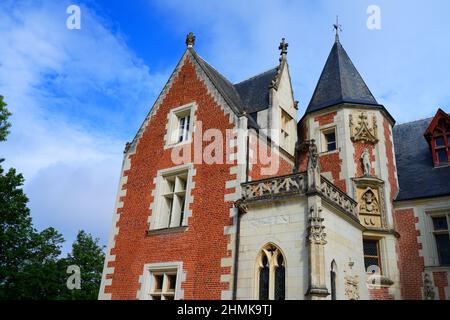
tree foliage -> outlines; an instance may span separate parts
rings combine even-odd
[[[23,190],[24,177],[12,167],[6,173],[1,165],[4,160],[0,159],[0,300],[16,300],[20,299],[35,300],[80,299],[96,299],[99,288],[104,257],[103,248],[98,244],[99,240],[84,232],[80,231],[72,247],[72,252],[65,258],[61,256],[61,249],[64,242],[63,236],[53,228],[48,228],[38,232],[33,226],[29,208],[27,207],[28,199]],[[78,265],[81,269],[81,290],[67,290],[66,281],[69,276],[66,272],[68,265]],[[8,119],[11,114],[7,109],[2,96],[0,96],[0,141],[5,141],[9,131],[10,126]]]
[[[6,107],[8,105],[3,101],[4,97],[0,95],[0,141],[5,141],[7,136],[9,133],[9,129],[11,125],[8,121],[9,116],[11,116],[11,114]]]

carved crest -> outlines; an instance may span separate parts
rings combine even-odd
[[[349,114],[349,122],[351,134],[351,140],[354,142],[358,141],[362,141],[368,143],[374,144],[378,142],[377,131],[377,124],[376,117],[377,116],[373,115],[372,120],[372,124],[370,125],[367,114],[365,112],[361,112],[358,117],[356,126],[353,121],[353,116]]]
[[[424,296],[425,300],[433,300],[435,299],[435,295],[433,283],[431,279],[429,274],[425,273],[424,278],[424,286],[423,288],[424,292]]]

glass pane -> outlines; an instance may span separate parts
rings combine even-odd
[[[377,241],[363,241],[363,245],[364,255],[367,256],[378,256],[378,250]]]
[[[365,264],[365,269],[367,270],[370,268],[368,267],[375,266],[380,267],[379,263],[379,259],[377,258],[368,258],[366,256],[364,260]]]
[[[181,226],[183,223],[184,216],[185,204],[185,198],[183,197],[179,197],[179,199],[181,207],[179,224],[177,225]]]
[[[335,132],[332,132],[328,133],[325,135],[327,143],[334,142],[336,141],[335,134]]]
[[[445,216],[441,217],[437,217],[433,218],[433,222],[434,230],[438,231],[439,230],[446,230],[448,229],[447,220]]]
[[[331,132],[326,134],[325,133],[325,137],[327,145],[327,151],[331,151],[336,150],[336,141],[335,132]]]
[[[156,292],[160,292],[162,290],[163,280],[163,275],[155,275],[154,278],[154,291]]]
[[[259,285],[259,300],[268,300],[269,298],[269,268],[266,266],[260,270]]]
[[[334,142],[330,143],[328,145],[327,151],[332,151],[336,150],[336,143]]]
[[[441,149],[443,150],[437,150],[436,152],[439,164],[446,164],[447,162],[447,150],[445,149]]]
[[[436,138],[435,139],[435,144],[437,147],[444,146],[444,138],[442,137],[438,137]]]
[[[168,279],[168,283],[167,287],[169,291],[173,291],[175,290],[176,282],[176,276],[175,274],[173,275],[168,275],[167,278]]]
[[[285,300],[285,267],[283,266],[278,266],[280,267],[276,268],[275,275],[275,300]]]
[[[436,242],[439,256],[439,260],[441,265],[450,265],[450,239],[448,234],[444,234],[440,235],[435,235],[436,239]]]

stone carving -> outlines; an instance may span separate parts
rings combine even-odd
[[[373,191],[369,189],[363,195],[361,199],[362,201],[360,205],[360,213],[365,214],[374,214],[379,215],[380,213],[380,208],[377,200]]]
[[[306,191],[305,184],[305,173],[300,173],[298,174],[292,175],[247,183],[243,185],[243,199],[248,200],[255,200],[262,199],[279,195],[295,193],[303,193]]]
[[[424,299],[427,300],[433,300],[435,299],[435,295],[433,283],[429,274],[425,273],[424,276],[424,289],[423,287],[424,293]]]
[[[370,155],[368,150],[369,149],[365,148],[362,154],[361,158],[363,166],[363,171],[365,176],[370,176],[371,174],[370,172],[372,167],[370,159]]]
[[[324,245],[327,243],[326,238],[325,227],[323,224],[324,220],[321,215],[322,209],[320,206],[314,206],[310,207],[309,230],[308,239],[311,243],[315,244]]]
[[[320,169],[319,158],[318,149],[314,139],[312,141],[311,139],[308,145],[308,169],[313,170],[318,169],[316,168]]]
[[[382,228],[387,227],[386,218],[386,203],[384,197],[384,181],[372,176],[364,176],[357,178],[353,178],[354,186],[354,196],[358,203],[358,211],[361,224],[370,228]]]
[[[287,54],[287,50],[289,45],[285,40],[285,37],[284,39],[283,37],[281,41],[278,49],[280,50],[280,55],[282,56]]]
[[[191,31],[186,37],[186,44],[188,48],[192,48],[195,44],[196,37],[195,36]]]
[[[359,300],[359,277],[356,275],[352,275],[352,269],[354,265],[354,262],[350,259],[348,264],[349,268],[345,273],[346,273],[345,278],[344,276],[345,284],[345,294],[348,300]]]
[[[124,152],[123,152],[124,154],[128,153],[128,152],[130,149],[132,145],[132,143],[128,142],[127,142],[125,146]]]
[[[377,131],[377,123],[375,114],[372,118],[372,126],[370,127],[367,115],[365,112],[361,112],[358,117],[357,126],[353,122],[353,117],[351,114],[349,117],[349,121],[351,136],[351,140],[354,142],[358,141],[362,141],[368,143],[374,144],[378,142]]]

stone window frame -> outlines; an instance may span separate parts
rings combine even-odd
[[[386,258],[384,245],[385,245],[384,241],[384,237],[368,236],[364,236],[363,238],[363,242],[362,244],[364,245],[364,241],[369,241],[376,242],[377,246],[378,256],[377,256],[379,264],[379,273],[380,275],[384,275],[384,270],[388,270],[384,267],[386,267],[384,264]],[[364,253],[364,247],[363,248],[363,253],[364,269],[365,273],[369,275],[370,274],[367,270],[365,266],[365,260],[366,256]]]
[[[430,253],[432,261],[432,265],[426,266],[427,267],[442,267],[446,268],[450,267],[450,265],[443,265],[440,263],[439,254],[435,237],[435,232],[434,228],[433,219],[434,218],[445,216],[447,220],[448,232],[450,236],[450,208],[442,208],[440,209],[433,209],[425,210],[426,219],[425,220],[425,226],[427,231],[426,234],[426,241],[430,250]]]
[[[192,143],[193,139],[193,135],[195,130],[196,115],[197,105],[195,102],[192,102],[172,109],[167,113],[166,133],[164,137],[165,144],[163,149],[168,149],[181,146]],[[178,128],[179,124],[178,120],[181,115],[186,115],[189,114],[190,118],[189,126],[188,139],[184,141],[180,142],[173,137],[178,138]]]
[[[183,220],[179,227],[188,227],[188,218],[193,214],[189,206],[193,202],[192,191],[195,187],[195,183],[193,181],[193,177],[195,174],[194,164],[190,163],[165,169],[159,170],[154,180],[155,188],[152,193],[154,200],[150,206],[151,214],[148,219],[150,231],[157,230],[172,229],[176,229],[176,227],[165,226],[161,226],[161,209],[163,193],[163,186],[165,181],[165,177],[169,176],[178,175],[176,174],[187,172],[184,209]]]
[[[319,128],[320,132],[320,153],[323,154],[329,154],[337,152],[339,152],[339,143],[337,125],[333,123],[333,124],[325,126],[323,126]],[[335,137],[336,150],[328,150],[328,144],[326,139],[326,135],[330,133],[334,131]]]
[[[287,262],[285,253],[281,249],[280,247],[273,243],[269,242],[262,247],[259,251],[256,258],[255,263],[254,298],[259,301],[259,288],[261,265],[261,261],[263,254],[267,254],[266,249],[273,246],[276,250],[276,255],[272,256],[270,260],[268,256],[269,270],[269,296],[268,300],[275,300],[275,273],[278,262],[278,256],[281,254],[283,258],[283,262],[285,270],[285,292],[284,294],[286,300],[287,296],[286,294],[287,290],[286,282],[287,274]]]
[[[288,151],[290,145],[293,138],[291,134],[293,129],[294,124],[295,126],[295,121],[293,117],[284,108],[280,106],[280,142],[279,144],[282,149]],[[289,120],[286,123],[286,128],[284,125],[284,121],[283,121],[285,118]]]
[[[180,284],[184,281],[185,277],[183,270],[183,262],[164,262],[162,263],[152,263],[144,264],[143,273],[141,280],[141,287],[138,296],[139,300],[153,300],[152,298],[151,289],[154,284],[154,274],[176,274],[176,281],[174,293],[174,300],[179,300],[183,298],[183,291]],[[161,294],[163,297],[164,295],[162,292]]]

